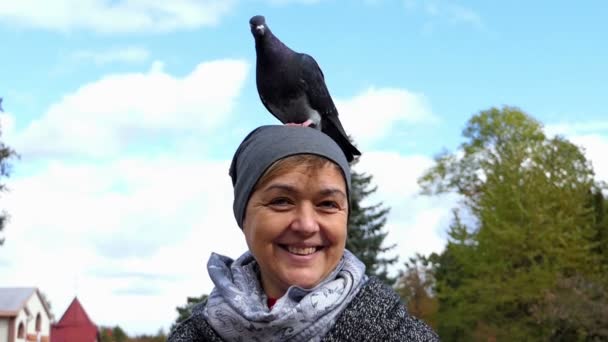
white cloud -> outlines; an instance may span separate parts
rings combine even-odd
[[[336,105],[340,114],[340,119],[344,126],[347,133],[353,136],[354,140],[363,145],[375,142],[388,135],[399,124],[408,124],[431,123],[436,122],[437,118],[433,114],[426,98],[423,94],[414,93],[404,89],[394,88],[379,88],[371,87],[350,99],[342,100],[336,100]]]
[[[153,333],[160,327],[167,329],[176,316],[175,307],[184,303],[186,297],[208,293],[212,287],[204,266],[212,251],[236,257],[247,247],[231,213],[232,192],[227,160],[211,161],[202,159],[206,154],[177,155],[173,149],[150,157],[134,154],[130,160],[122,153],[134,139],[148,151],[165,138],[173,142],[187,141],[196,135],[201,148],[215,148],[208,139],[200,139],[229,120],[231,112],[248,72],[248,63],[237,60],[218,60],[200,64],[182,78],[165,72],[161,63],[155,61],[148,72],[110,75],[83,86],[54,104],[37,120],[20,130],[15,130],[15,116],[9,112],[2,114],[3,139],[21,153],[23,168],[33,155],[73,156],[77,158],[48,158],[9,179],[10,192],[2,195],[3,208],[11,214],[11,220],[3,233],[6,238],[0,257],[0,282],[5,286],[37,286],[50,297],[55,315],[60,316],[76,294],[95,322],[102,325],[120,325],[130,333]],[[110,158],[83,159],[78,157],[91,155]]]
[[[605,152],[608,151],[608,121],[595,120],[597,121],[587,121],[572,123],[565,122],[549,124],[545,126],[545,132],[550,136],[557,135],[561,135],[575,144],[584,148],[586,158],[591,161],[596,175],[597,180],[608,182],[608,154]]]
[[[608,182],[608,135],[592,134],[588,134],[584,135],[574,135],[569,138],[572,142],[584,148],[587,159],[591,161],[596,175],[596,180]]]
[[[430,157],[415,155],[407,156],[394,152],[367,152],[356,167],[357,171],[372,175],[373,185],[377,185],[377,192],[369,198],[370,204],[382,202],[391,209],[385,229],[389,232],[386,239],[387,244],[396,243],[397,247],[393,252],[400,257],[399,264],[393,267],[397,269],[403,268],[401,263],[417,253],[428,255],[432,252],[441,252],[445,244],[445,232],[451,219],[451,209],[457,205],[457,198],[453,195],[434,197],[423,196],[419,194],[420,190],[416,180],[434,163]]]
[[[222,16],[235,6],[236,0],[178,0],[170,1],[120,0],[116,1],[94,0],[55,0],[42,2],[35,0],[23,0],[19,1],[0,1],[0,20],[13,24],[30,27],[62,31],[69,31],[83,29],[106,33],[143,32],[165,32],[183,29],[193,29],[205,26],[216,25]]]
[[[4,286],[38,286],[50,296],[56,316],[60,316],[76,293],[97,324],[112,325],[119,324],[132,333],[152,333],[162,326],[166,328],[175,318],[175,306],[183,304],[186,297],[210,291],[212,285],[206,274],[205,262],[212,251],[236,257],[246,249],[244,239],[232,216],[231,205],[232,194],[227,161],[213,162],[198,160],[178,161],[169,157],[153,159],[117,160],[101,165],[53,163],[31,175],[11,180],[11,191],[3,199],[12,218],[5,232],[6,242],[2,249],[0,281]]]
[[[216,128],[227,120],[243,85],[248,71],[248,63],[238,60],[218,60],[200,64],[189,74],[181,78],[165,73],[160,62],[155,62],[148,72],[110,75],[81,87],[51,106],[41,118],[34,121],[17,135],[14,145],[25,156],[51,155],[107,156],[121,151],[131,143],[144,144],[152,140],[157,142],[173,134],[204,133]]]
[[[550,124],[545,126],[545,131],[550,135],[562,134],[563,135],[578,135],[597,132],[606,131],[608,132],[608,121],[595,120],[597,121],[591,121],[568,123],[558,123]]]
[[[115,48],[103,51],[83,50],[76,51],[71,55],[72,59],[77,61],[92,62],[98,65],[102,65],[119,62],[128,63],[139,63],[147,61],[150,55],[147,49],[134,46],[119,48]]]

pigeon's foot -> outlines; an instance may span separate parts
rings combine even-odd
[[[302,126],[307,127],[312,126],[310,125],[314,125],[313,121],[310,119],[309,119],[302,123]]]
[[[311,120],[309,119],[302,123],[287,123],[284,125],[291,126],[295,126],[310,127],[311,125],[314,126],[314,122]]]

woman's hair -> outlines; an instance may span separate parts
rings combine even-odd
[[[338,165],[323,157],[311,154],[300,154],[298,155],[293,155],[279,160],[273,164],[265,171],[256,184],[252,192],[254,192],[258,189],[266,185],[269,181],[290,171],[296,168],[305,167],[309,171],[318,171],[328,166],[332,167],[341,173],[343,172]]]

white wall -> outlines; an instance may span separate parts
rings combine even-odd
[[[27,340],[24,338],[22,339],[18,338],[18,328],[20,323],[23,322],[25,327],[25,336],[27,336],[27,331],[28,333],[27,326],[27,321],[28,317],[25,312],[26,311],[22,309],[17,316],[14,322],[14,326],[13,328],[15,339],[16,342],[24,342]]]
[[[25,327],[25,338],[28,334],[37,335],[36,326],[36,317],[40,312],[41,318],[41,328],[40,332],[42,336],[50,337],[50,318],[45,310],[38,294],[34,293],[28,300],[24,308],[20,311],[15,320],[14,330],[16,339],[15,342],[25,342],[27,338],[21,339],[17,338],[18,334],[18,328],[20,323],[23,322]],[[0,342],[8,341],[8,333],[7,336],[3,341],[0,334]],[[26,315],[26,307],[30,314]],[[8,330],[8,324],[7,326],[7,332]]]
[[[0,342],[4,342],[8,341],[8,318],[0,318]]]
[[[50,318],[47,314],[39,297],[36,293],[32,296],[31,296],[26,305],[26,306],[31,314],[30,320],[28,322],[26,331],[30,334],[36,334],[36,318],[39,312],[41,316],[41,335],[46,336],[50,336]]]

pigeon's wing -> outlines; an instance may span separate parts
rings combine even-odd
[[[354,155],[361,155],[361,153],[350,141],[338,117],[338,112],[326,86],[323,73],[314,59],[310,56],[305,54],[301,54],[300,61],[300,83],[307,96],[310,106],[320,113],[322,122],[321,129],[327,134],[335,140],[344,152],[349,162],[353,160]]]
[[[261,94],[258,91],[260,99],[265,108],[276,118],[281,122],[284,123],[279,117],[278,115],[273,112],[268,104],[268,103]]]
[[[299,54],[299,68],[300,72],[299,77],[299,82],[308,98],[310,105],[322,115],[333,114],[337,115],[337,110],[326,86],[323,73],[314,58],[306,54]]]
[[[338,112],[332,99],[324,80],[324,74],[314,59],[314,58],[306,54],[301,54],[300,64],[301,68],[300,80],[308,99],[310,106],[319,112],[323,121],[330,121],[339,131],[342,135],[346,137],[346,134],[338,118]]]

